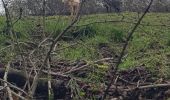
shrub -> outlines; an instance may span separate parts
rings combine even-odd
[[[123,42],[124,40],[124,33],[122,31],[113,29],[113,30],[110,32],[114,34],[111,36],[111,40],[112,39],[116,42]]]
[[[70,35],[71,35],[71,37],[78,39],[83,39],[85,37],[92,37],[96,34],[96,30],[91,26],[84,26],[86,27],[81,27],[73,29]]]

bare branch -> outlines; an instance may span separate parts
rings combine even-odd
[[[35,90],[37,86],[38,80],[38,78],[43,68],[47,65],[47,61],[48,61],[55,46],[60,38],[68,31],[69,31],[78,20],[82,6],[82,5],[84,2],[84,0],[81,4],[80,8],[78,12],[78,13],[75,18],[71,23],[72,24],[70,24],[56,37],[50,47],[49,51],[48,51],[43,63],[42,64],[39,71],[37,75],[34,79],[32,86],[32,92],[34,95]]]
[[[13,99],[12,95],[11,90],[7,83],[4,83],[4,87],[6,87],[8,96],[9,98],[9,100],[13,100]],[[4,76],[3,80],[4,79],[6,82],[7,80],[8,74],[10,66],[10,62],[7,63],[9,64],[7,64]]]
[[[138,21],[134,27],[128,35],[127,39],[124,45],[119,58],[117,63],[113,71],[113,74],[115,74],[116,74],[120,64],[121,64],[121,61],[124,55],[126,49],[129,43],[129,41],[137,28],[140,24],[142,20],[149,10],[153,2],[153,0],[151,0],[148,6],[142,16],[140,17]],[[112,84],[114,82],[115,76],[114,75],[111,77],[111,80],[106,89],[103,96],[102,100],[104,100],[105,99]]]

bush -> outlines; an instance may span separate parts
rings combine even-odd
[[[122,31],[113,29],[113,30],[110,32],[114,34],[111,36],[111,40],[112,39],[116,42],[123,42],[124,40],[124,33]]]
[[[70,34],[72,38],[73,36],[74,40],[75,38],[78,39],[83,39],[85,37],[89,37],[87,38],[92,37],[96,34],[96,30],[91,26],[86,26],[84,27],[76,28],[72,30],[71,34]]]

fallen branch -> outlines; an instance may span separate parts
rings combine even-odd
[[[13,91],[10,92],[17,97],[18,97],[18,100],[20,98],[22,100],[29,100],[24,97],[18,94]],[[15,100],[15,99],[14,98],[14,100]]]
[[[5,83],[10,87],[15,89],[16,90],[21,92],[30,97],[24,90],[8,82],[0,78],[0,81]]]
[[[125,91],[131,91],[137,89],[144,89],[153,88],[157,88],[170,87],[170,84],[168,83],[166,84],[155,84],[151,85],[141,86],[134,88],[129,89],[125,89]]]
[[[4,87],[6,87],[7,92],[9,99],[9,100],[13,100],[13,99],[12,95],[11,90],[7,83],[4,83]],[[3,79],[6,81],[7,81],[9,69],[10,67],[10,63],[9,61],[6,67]]]

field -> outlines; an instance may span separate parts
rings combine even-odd
[[[70,60],[84,59],[85,60],[96,60],[101,58],[98,49],[99,44],[104,43],[108,45],[112,50],[112,51],[118,55],[120,51],[121,45],[125,41],[127,33],[129,32],[136,22],[137,18],[138,18],[137,14],[133,13],[125,13],[121,14],[125,17],[122,22],[113,22],[116,21],[121,21],[122,16],[115,14],[103,14],[83,16],[81,19],[70,32],[68,32],[65,36],[72,38],[71,41],[61,41],[61,48],[67,48],[60,51],[62,52],[57,53],[58,58]],[[155,69],[155,67],[162,68],[166,68],[168,65],[168,55],[170,55],[170,25],[170,20],[169,18],[170,14],[162,13],[149,13],[142,22],[142,24],[136,31],[131,41],[127,51],[128,53],[124,58],[122,63],[121,68],[129,68],[141,65],[143,64],[147,67]],[[31,17],[27,18],[24,18],[17,23],[14,27],[15,31],[20,34],[20,40],[27,40],[30,33],[35,31],[37,27],[36,26],[38,22],[38,17]],[[66,16],[59,18],[61,16],[52,16],[46,18],[46,33],[56,35],[64,29],[64,27],[69,23],[68,19],[70,19]],[[5,24],[5,19],[1,17],[0,26],[1,32]],[[1,37],[1,44],[3,44],[4,38],[3,34]],[[74,44],[74,46],[69,46]]]
[[[97,89],[98,83],[104,82],[104,77],[105,73],[108,69],[112,60],[116,61],[119,56],[123,46],[126,40],[127,35],[132,29],[136,23],[139,17],[137,13],[127,12],[122,13],[118,14],[110,13],[112,14],[105,14],[87,15],[81,16],[80,21],[60,39],[57,48],[53,54],[57,60],[72,62],[77,61],[84,61],[88,63],[92,63],[98,60],[106,58],[112,58],[114,59],[105,62],[94,64],[94,71],[89,72],[88,76],[82,79],[87,82],[96,83],[93,90]],[[170,79],[170,22],[169,13],[148,13],[143,20],[131,39],[125,54],[119,67],[119,71],[131,69],[138,67],[144,67],[151,72],[154,77],[158,79],[161,78]],[[14,26],[14,31],[17,32],[18,38],[20,42],[32,41],[32,35],[38,35],[42,33],[42,17],[29,16],[31,17],[25,17],[18,21]],[[51,34],[51,38],[57,36],[70,22],[68,16],[47,16],[45,23],[45,32],[46,36]],[[5,25],[5,18],[0,16],[0,30],[2,34],[0,34],[0,56],[1,62],[6,62],[9,58],[8,53],[6,53],[10,51],[4,49],[6,43],[10,41],[9,37],[3,34],[3,30]],[[79,96],[80,95],[84,95],[84,92],[80,92]]]

